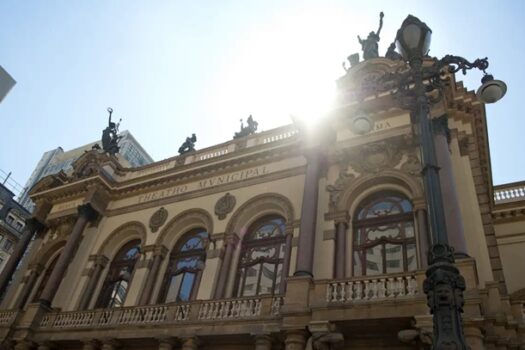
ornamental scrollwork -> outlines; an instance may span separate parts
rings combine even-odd
[[[402,153],[396,145],[390,142],[376,142],[378,143],[367,144],[363,146],[356,152],[355,152],[351,158],[351,167],[361,174],[366,173],[378,173],[384,170],[395,167],[402,160]]]

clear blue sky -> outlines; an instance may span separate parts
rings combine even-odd
[[[334,81],[343,74],[341,63],[349,54],[360,51],[356,37],[377,29],[379,11],[385,11],[384,26],[381,34],[380,53],[384,54],[404,18],[410,13],[425,21],[433,30],[431,55],[440,57],[448,53],[461,55],[469,59],[488,56],[490,61],[489,71],[508,84],[508,95],[498,104],[487,106],[493,177],[496,184],[524,180],[525,116],[521,114],[525,71],[520,65],[525,52],[525,2],[521,1],[318,1],[133,1],[129,0],[41,1],[3,0],[0,4],[0,64],[17,80],[17,84],[0,106],[0,169],[13,172],[14,179],[24,184],[43,152],[61,146],[66,150],[99,139],[107,121],[107,106],[113,107],[115,116],[123,119],[120,130],[129,129],[156,161],[175,155],[182,141],[194,131],[198,136],[197,149],[229,140],[239,128],[239,119],[252,114],[263,131],[288,123],[290,113],[301,114],[321,107],[312,96],[325,96],[334,86]],[[472,72],[463,80],[469,89],[477,89],[482,73]]]

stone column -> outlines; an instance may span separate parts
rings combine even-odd
[[[68,238],[66,244],[61,253],[40,298],[40,302],[50,308],[53,297],[56,293],[63,278],[68,265],[70,263],[74,253],[81,239],[83,231],[88,223],[97,217],[97,212],[92,208],[90,204],[85,204],[78,207],[79,214],[73,229]]]
[[[433,119],[432,128],[433,128],[437,161],[440,169],[439,176],[444,206],[445,219],[446,223],[448,241],[450,246],[454,247],[456,256],[463,257],[468,256],[466,246],[464,228],[462,220],[457,190],[452,165],[451,155],[449,149],[450,131],[448,127],[448,118],[446,114],[440,117]]]
[[[483,340],[484,338],[483,334],[480,328],[481,324],[476,324],[476,322],[465,321],[463,330],[465,338],[467,344],[471,350],[483,350],[485,349]]]
[[[200,340],[196,337],[191,337],[189,338],[185,338],[183,341],[181,350],[197,350],[200,344]]]
[[[164,337],[158,339],[159,343],[159,350],[171,350],[175,349],[175,345],[176,341],[174,338],[170,337]]]
[[[15,346],[14,347],[15,350],[30,350],[34,347],[34,343],[30,341],[26,340],[20,340],[22,341],[17,341]]]
[[[39,221],[35,218],[31,218],[26,221],[26,225],[20,239],[16,245],[13,252],[10,257],[7,261],[0,275],[0,295],[4,294],[11,279],[31,240],[34,234],[45,230],[45,226]]]
[[[78,307],[79,310],[83,310],[87,309],[92,298],[93,294],[101,275],[101,273],[109,261],[107,257],[103,255],[94,256],[90,257],[94,262],[94,266],[83,294]]]
[[[18,297],[14,305],[14,309],[19,309],[23,308],[27,301],[30,295],[34,288],[34,286],[40,275],[44,269],[43,265],[39,263],[28,267],[31,271],[24,286],[22,293]]]
[[[40,344],[39,344],[37,349],[40,350],[50,350],[58,347],[57,346],[57,345],[51,342],[46,341]]]
[[[301,213],[296,265],[296,270],[293,276],[308,276],[313,277],[313,262],[315,243],[315,237],[317,214],[317,210],[319,186],[319,179],[321,168],[321,158],[318,151],[314,150],[306,154],[307,161]]]
[[[149,272],[147,276],[143,291],[139,301],[139,305],[145,305],[153,302],[149,299],[151,299],[151,295],[153,290],[162,261],[167,254],[168,250],[164,245],[160,245],[154,247],[153,254],[153,262]]]
[[[304,350],[306,345],[307,338],[307,334],[305,330],[290,330],[286,332],[285,346],[285,350]]]
[[[103,341],[102,345],[101,350],[115,350],[121,347],[121,343],[118,340],[114,339],[107,339]]]
[[[92,339],[94,340],[88,340],[83,342],[83,350],[98,350],[100,346],[100,345],[99,341]]]
[[[417,225],[418,238],[419,246],[418,248],[421,259],[421,268],[426,268],[428,265],[428,254],[430,247],[431,243],[431,239],[429,234],[428,225],[428,217],[425,205],[423,200],[420,201],[414,200],[414,205],[415,217]]]
[[[226,287],[231,268],[231,264],[233,257],[234,252],[237,245],[239,241],[237,234],[233,233],[229,234],[225,237],[225,251],[222,263],[220,267],[218,280],[215,291],[214,299],[221,299],[225,297]]]
[[[255,338],[255,350],[271,350],[272,348],[272,337],[268,335],[256,335]]]
[[[286,249],[286,253],[283,259],[283,264],[281,278],[281,282],[279,288],[279,294],[284,294],[286,289],[286,280],[289,275],[290,263],[291,253],[292,249],[293,231],[293,227],[291,224],[286,227],[286,239],[285,243]]]
[[[334,278],[339,279],[344,279],[346,276],[346,259],[347,233],[349,218],[348,214],[345,212],[340,215],[336,216],[334,220],[335,224],[335,243],[334,266]]]

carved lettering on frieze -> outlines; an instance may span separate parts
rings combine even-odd
[[[269,173],[268,169],[264,166],[260,166],[239,171],[216,176],[182,185],[168,188],[159,191],[143,194],[138,197],[138,203],[143,203],[166,198],[186,193],[210,188],[231,183],[242,181],[258,177]]]

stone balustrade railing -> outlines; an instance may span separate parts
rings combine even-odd
[[[228,300],[220,301],[215,301],[205,302],[201,304],[198,319],[200,320],[235,319],[260,316],[261,312],[261,298],[249,298],[247,299]]]
[[[72,329],[88,327],[110,327],[128,325],[148,325],[178,323],[200,320],[235,320],[262,317],[274,317],[279,315],[282,297],[262,296],[254,298],[243,298],[208,301],[199,301],[182,304],[172,304],[104,309],[50,313],[43,316],[40,323],[40,329]],[[0,326],[4,319],[8,320],[8,315],[0,314]]]
[[[416,296],[422,293],[421,286],[423,276],[418,272],[404,274],[377,276],[371,276],[363,278],[356,278],[331,282],[326,285],[326,302],[331,303],[348,303],[374,301],[412,297]]]
[[[124,175],[122,179],[128,180],[165,171],[171,169],[181,164],[181,159],[185,165],[191,164],[196,162],[203,161],[235,153],[239,149],[244,149],[262,145],[267,145],[278,141],[282,141],[293,137],[299,133],[293,124],[247,136],[241,145],[238,140],[234,140],[211,147],[206,148],[185,154],[183,158],[175,157],[168,160],[140,168],[132,169]]]
[[[517,182],[519,183],[514,183],[496,186],[494,188],[494,200],[495,204],[499,204],[511,202],[521,201],[525,200],[525,182]]]
[[[0,326],[7,326],[11,325],[13,321],[14,321],[17,315],[17,311],[7,310],[5,311],[1,311],[0,314]]]

